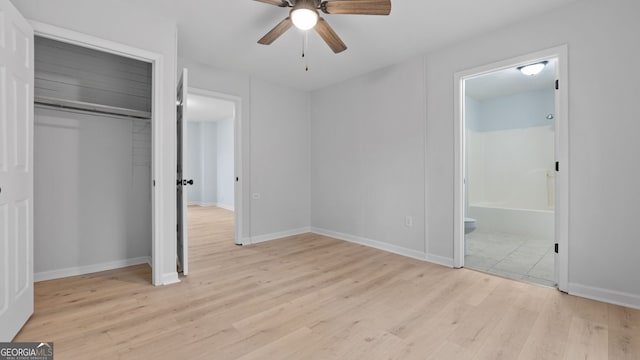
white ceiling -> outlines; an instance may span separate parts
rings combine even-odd
[[[235,106],[234,102],[190,93],[187,98],[186,117],[187,121],[203,122],[208,121],[208,122],[217,121],[233,118],[235,115]]]
[[[256,41],[289,14],[287,9],[249,0],[126,0],[143,11],[176,21],[178,25],[178,45],[179,55],[213,67],[247,74],[276,83],[305,90],[317,89],[403,60],[482,33],[497,29],[533,15],[545,12],[576,0],[392,0],[391,16],[335,15],[322,15],[348,46],[347,51],[336,55],[330,50],[313,30],[309,34],[309,49],[307,55],[310,70],[305,73],[305,63],[301,57],[302,33],[294,27],[270,46],[258,45]]]
[[[534,76],[523,75],[516,67],[502,70],[476,77],[465,81],[465,94],[477,100],[483,100],[530,91],[546,89],[552,89],[556,78],[556,69],[557,59],[552,59],[540,73]]]

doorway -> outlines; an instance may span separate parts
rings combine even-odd
[[[454,250],[454,266],[466,267],[510,278],[566,289],[567,281],[567,179],[565,170],[567,165],[566,72],[566,47],[559,47],[470,70],[456,74],[456,168]],[[535,64],[538,71],[531,75],[526,66]]]
[[[233,238],[234,243],[240,245],[239,228],[239,178],[237,170],[240,166],[238,141],[240,117],[240,100],[235,97],[199,89],[188,88],[186,92],[186,109],[184,117],[184,124],[180,126],[185,134],[180,137],[184,139],[181,153],[182,185],[183,207],[185,214],[182,229],[188,233],[183,233],[183,239],[190,239],[193,234],[195,242],[183,241],[187,253],[207,241]],[[210,229],[203,233],[198,231],[191,235],[187,232],[195,227],[199,229]],[[188,255],[182,257],[189,259]]]
[[[557,58],[530,65],[542,68],[536,75],[524,75],[517,67],[500,70],[465,80],[465,145],[464,163],[465,243],[465,267],[507,277],[550,286],[556,286],[553,249],[555,164],[555,89]]]

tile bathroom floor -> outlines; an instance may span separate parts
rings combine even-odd
[[[553,241],[548,239],[538,239],[521,235],[501,233],[485,233],[477,231],[466,235],[467,249],[465,260],[465,267],[509,278],[516,279],[548,286],[555,287],[554,274],[554,262]]]

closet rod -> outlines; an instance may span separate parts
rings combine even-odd
[[[34,100],[35,104],[50,106],[69,109],[80,110],[104,114],[125,116],[128,117],[144,119],[151,119],[151,112],[110,106],[79,101],[61,99],[41,96],[37,96]]]

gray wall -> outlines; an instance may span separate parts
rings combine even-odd
[[[252,236],[256,237],[263,234],[269,234],[305,231],[309,231],[310,191],[310,150],[309,146],[310,136],[309,97],[306,93],[273,85],[257,80],[251,80],[251,167],[251,194],[259,194],[260,198],[252,200],[251,211],[252,227]]]
[[[425,125],[424,101],[426,96],[424,82],[424,66],[421,59],[413,59],[404,63],[374,72],[368,75],[317,91],[312,94],[312,111],[311,147],[312,181],[311,222],[316,231],[330,234],[335,236],[380,242],[407,250],[402,252],[406,254],[424,253],[425,247],[424,177],[425,155],[424,151]],[[410,216],[414,219],[412,227],[405,226],[405,216]]]
[[[634,105],[640,95],[640,75],[630,69],[633,59],[640,59],[639,23],[640,2],[630,0],[602,1],[578,1],[570,5],[426,55],[312,93],[312,226],[368,238],[401,250],[421,250],[421,233],[406,237],[398,223],[410,211],[419,216],[426,186],[426,258],[452,261],[453,256],[454,156],[454,76],[456,72],[564,44],[569,47],[569,84],[560,84],[569,88],[569,164],[565,164],[569,173],[569,292],[640,307],[640,284],[635,277],[640,273],[640,263],[635,258],[640,252],[640,244],[635,233],[636,204],[640,197],[637,181],[640,173],[637,163],[640,108]],[[420,178],[421,158],[426,152],[426,179]],[[420,139],[420,126],[426,122],[426,141]],[[426,92],[424,86],[422,68],[426,69]]]
[[[179,67],[190,67],[192,86],[242,97],[244,181],[251,180],[244,197],[243,232],[253,235],[270,234],[311,225],[353,236],[361,236],[413,252],[422,250],[433,259],[451,259],[453,250],[454,99],[453,82],[455,72],[563,44],[569,47],[569,85],[569,97],[570,155],[569,283],[570,291],[611,300],[616,297],[640,306],[640,284],[634,276],[640,272],[640,263],[635,258],[640,251],[635,230],[636,203],[640,196],[637,180],[640,172],[636,164],[640,109],[634,105],[640,95],[640,75],[630,68],[640,58],[639,23],[640,3],[634,0],[584,0],[448,47],[313,93],[310,100],[313,125],[309,125],[308,94],[260,82],[247,75],[207,67],[182,57]],[[175,46],[175,24],[137,12],[120,2],[101,3],[72,0],[50,2],[22,0],[14,3],[27,17],[164,54],[166,125],[164,133],[166,149],[174,149]],[[174,234],[175,205],[173,184],[160,184],[166,207],[161,217],[165,239],[163,275],[175,274],[175,243]],[[397,223],[407,214],[415,214],[413,227],[404,233]],[[162,178],[172,179],[175,163],[168,159]],[[335,110],[320,107],[323,100],[336,100]],[[356,225],[328,213],[337,210]],[[333,204],[318,198],[324,194],[337,201]],[[426,246],[420,245],[420,228],[425,228],[423,236]],[[341,201],[333,192],[347,196],[350,201]],[[250,192],[260,193],[262,198],[251,200]],[[311,203],[313,207],[312,216],[304,216]],[[326,175],[325,170],[349,177]],[[161,158],[172,159],[171,154],[160,154]],[[113,26],[113,18],[119,18],[118,26]],[[326,121],[334,124],[335,129],[322,123]],[[284,106],[280,99],[290,99]],[[344,123],[334,122],[334,115]],[[331,91],[344,96],[332,96]]]

